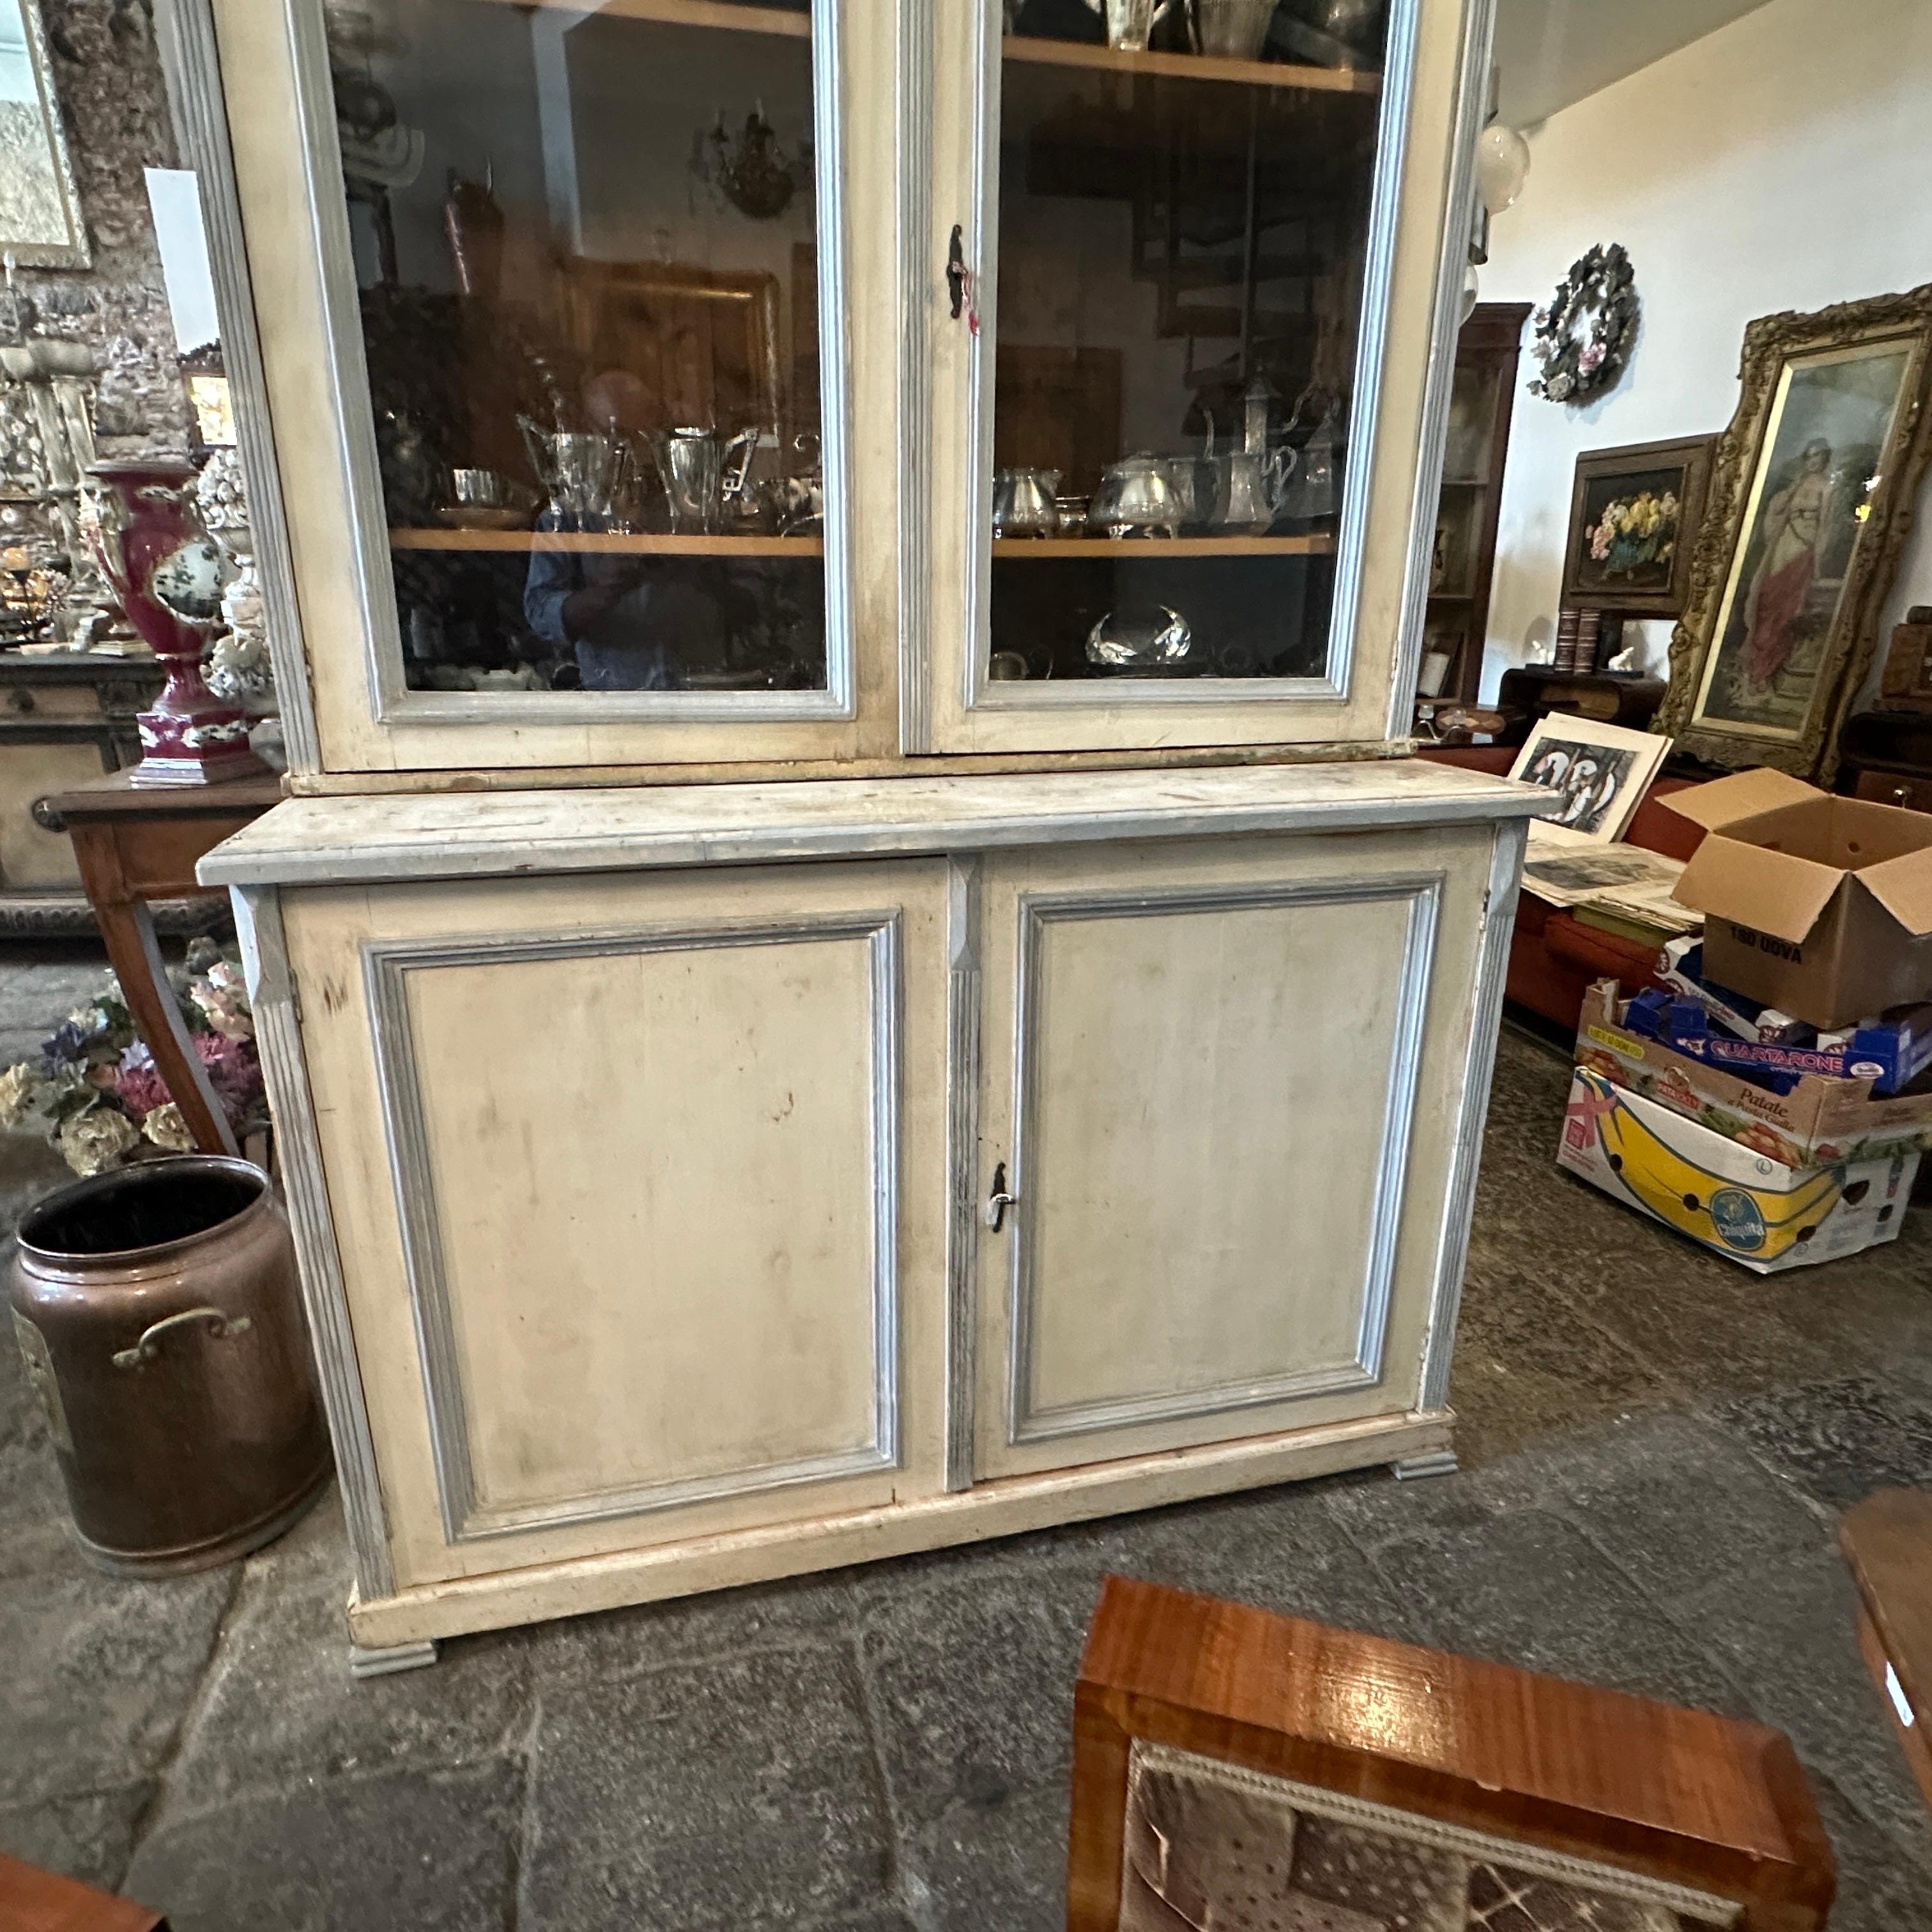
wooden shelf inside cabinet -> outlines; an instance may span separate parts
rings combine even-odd
[[[747,4],[730,4],[730,0],[603,0],[596,9],[602,16],[710,29],[746,32],[800,38],[810,38],[811,22],[808,14]],[[516,5],[527,12],[532,6],[584,12],[581,0],[490,0],[490,4]]]
[[[824,541],[818,538],[733,536],[681,536],[394,527],[388,532],[392,550],[423,552],[530,554],[532,550],[744,559],[815,559],[824,556]]]
[[[998,560],[1052,560],[1074,557],[1107,557],[1124,561],[1270,556],[1332,555],[1335,548],[1334,536],[1326,533],[1281,536],[1123,539],[1102,537],[995,538],[993,554]]]
[[[1012,61],[1084,69],[1106,73],[1368,95],[1379,92],[1382,77],[1377,72],[1156,52],[1131,52],[1074,41],[1008,35],[1003,41],[1004,58]]]

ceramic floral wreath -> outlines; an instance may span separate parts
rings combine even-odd
[[[1593,248],[1573,264],[1546,307],[1534,313],[1532,349],[1540,372],[1528,384],[1529,392],[1556,403],[1579,404],[1612,386],[1624,366],[1638,325],[1639,305],[1630,259],[1621,244]]]

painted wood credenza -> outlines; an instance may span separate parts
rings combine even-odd
[[[290,754],[290,797],[203,862],[236,902],[355,1553],[350,1623],[362,1670],[425,1661],[444,1635],[748,1581],[1354,1466],[1450,1466],[1449,1358],[1530,790],[1407,755],[1488,43],[1488,0],[1394,0],[1318,34],[1284,6],[1259,47],[1196,52],[1174,15],[1149,47],[1116,46],[1079,0],[614,0],[601,9],[474,0],[168,0],[162,26],[181,120],[201,176]]]

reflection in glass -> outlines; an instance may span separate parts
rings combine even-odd
[[[1003,42],[994,458],[1004,506],[1014,476],[1053,476],[1060,512],[1052,530],[995,518],[989,652],[1034,679],[1130,675],[1308,677],[1324,674],[1376,145],[1382,0],[1180,0],[1164,10],[1093,4],[1091,0],[1024,0],[1008,9]],[[1162,650],[1094,647],[1145,633],[1168,640]]]
[[[0,250],[28,265],[82,266],[89,260],[87,238],[78,211],[78,196],[62,138],[47,64],[46,40],[34,0],[0,0]]]
[[[662,0],[599,9],[479,0],[372,0],[328,8],[329,43],[350,232],[406,682],[418,689],[622,692],[824,688],[826,682],[812,28],[806,5],[700,5]]]

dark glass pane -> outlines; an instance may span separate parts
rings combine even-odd
[[[407,683],[429,690],[662,690],[821,687],[826,683],[811,25],[806,7],[617,0],[601,10],[487,0],[382,0],[328,9],[330,46],[351,234]]]
[[[1004,40],[991,674],[995,676],[1319,676],[1325,671],[1376,140],[1382,0],[1198,0],[1164,9],[1150,30],[1131,0],[1023,0]]]

